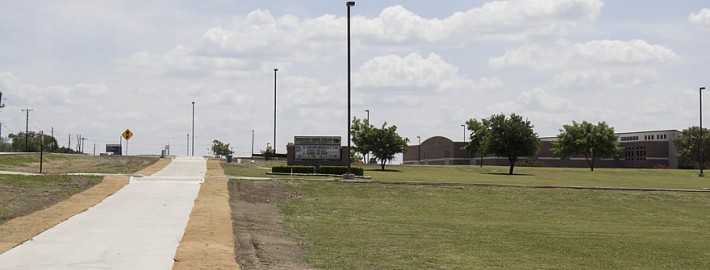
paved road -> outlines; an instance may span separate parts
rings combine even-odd
[[[130,183],[116,193],[95,206],[50,229],[19,246],[0,255],[0,269],[171,269],[175,252],[183,233],[206,170],[206,160],[202,158],[188,158],[175,158],[166,168],[151,176],[132,179]]]

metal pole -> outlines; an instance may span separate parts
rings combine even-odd
[[[253,161],[254,155],[254,130],[252,130],[252,141],[251,154],[251,158]]]
[[[699,164],[700,170],[699,177],[704,177],[703,166],[704,168],[703,155],[704,157],[703,148],[703,137],[702,116],[702,91],[706,88],[704,87],[700,87],[699,90],[699,102],[700,106],[699,110],[700,118],[700,140],[699,145],[700,153]]]
[[[190,134],[187,134],[187,142],[186,147],[187,145],[186,150],[187,148],[186,156],[190,156],[190,151],[189,153],[190,147]]]
[[[29,152],[29,141],[28,126],[29,112],[34,110],[28,108],[26,109],[21,110],[26,112],[26,125],[25,140],[26,152]]]
[[[417,162],[418,166],[421,162],[421,137],[419,136],[417,136],[419,142],[418,143],[418,164]]]
[[[195,107],[195,103],[196,102],[192,101],[192,156],[194,156],[194,142],[195,138],[194,133],[194,123]]]
[[[274,125],[273,150],[275,155],[276,153],[276,148],[277,146],[276,142],[277,126],[277,98],[277,73],[278,69],[274,67]]]
[[[368,109],[369,110],[365,110],[367,114],[367,127],[368,129],[370,124],[369,122],[370,114],[370,110]],[[369,150],[368,153],[366,155],[364,162],[365,164],[369,164]]]
[[[463,132],[464,136],[462,137],[464,138],[463,141],[465,144],[466,142],[466,125],[463,125],[462,123],[461,127],[463,127]]]
[[[41,174],[43,171],[43,148],[44,140],[43,131],[40,131],[40,166],[39,173]]]
[[[347,130],[348,136],[347,141],[348,145],[347,150],[347,162],[348,166],[346,174],[344,177],[348,178],[352,177],[351,170],[351,159],[350,155],[351,141],[351,88],[351,55],[350,32],[350,8],[355,5],[355,1],[346,1],[347,13],[347,45],[348,83],[348,109]]]

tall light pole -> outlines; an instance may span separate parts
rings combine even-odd
[[[189,153],[190,149],[190,135],[188,132],[187,137],[186,149],[187,153],[186,151],[186,156],[190,156],[190,151]]]
[[[367,124],[366,128],[370,129],[369,128],[370,124],[369,122],[370,114],[370,110],[368,109],[366,110],[365,110],[367,115],[366,120],[367,120]],[[369,164],[369,150],[368,152],[363,159],[365,159],[364,162],[365,164]]]
[[[418,142],[418,161],[417,165],[420,165],[421,159],[421,137],[419,136],[417,136]]]
[[[273,141],[274,139],[273,145],[274,149],[274,154],[276,154],[276,149],[277,143],[276,145],[277,127],[276,123],[277,119],[277,111],[276,107],[277,103],[277,90],[277,73],[278,69],[274,67],[274,136]]]
[[[463,127],[463,134],[464,134],[463,138],[463,142],[466,143],[466,125],[462,124],[461,127]]]
[[[192,101],[192,156],[194,156],[194,143],[195,139],[194,130],[194,123],[195,107],[195,103],[196,102]]]
[[[703,158],[704,154],[703,151],[703,138],[702,117],[702,90],[705,90],[705,87],[700,87],[699,90],[699,100],[700,108],[699,106],[700,122],[700,138],[699,147],[700,150],[699,155],[700,153],[699,162],[700,172],[698,176],[700,177],[704,177],[703,167],[704,167]]]
[[[351,141],[351,87],[351,54],[350,31],[350,8],[355,5],[355,1],[346,1],[347,13],[347,45],[348,83],[348,112],[347,127],[348,139],[347,137],[348,146],[347,148],[348,152],[346,153],[347,157],[347,163],[348,165],[346,174],[343,177],[347,179],[353,178],[353,175],[351,173],[351,159],[350,155]]]
[[[251,153],[251,158],[253,161],[254,157],[254,130],[252,130],[252,138]]]

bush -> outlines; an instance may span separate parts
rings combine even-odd
[[[347,171],[347,166],[321,166],[319,172],[319,173],[326,174],[342,175],[346,173]],[[351,167],[351,173],[359,176],[363,176],[363,168],[361,167]]]
[[[308,173],[310,174],[315,173],[315,167],[313,166],[275,166],[273,167],[272,168],[272,172],[277,173]]]

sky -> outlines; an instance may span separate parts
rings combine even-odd
[[[282,153],[295,136],[320,135],[347,136],[347,9],[344,1],[321,0],[265,1],[216,0],[32,1],[0,0],[0,89],[5,107],[0,110],[2,136],[25,131],[26,119],[30,131],[54,132],[60,146],[75,145],[77,133],[82,135],[86,153],[105,152],[105,144],[119,143],[121,133],[128,128],[135,134],[128,143],[128,154],[157,154],[168,144],[172,155],[188,155],[188,133],[191,137],[194,101],[195,155],[206,155],[214,139],[230,144],[238,156],[250,155],[253,129],[255,153],[274,142],[274,71],[276,67],[277,152]],[[710,2],[693,0],[663,1],[537,0],[479,1],[469,0],[411,1],[359,0],[351,9],[351,116],[364,119],[368,109],[372,125],[396,125],[398,133],[417,145],[417,137],[445,136],[457,141],[464,140],[464,124],[468,119],[515,113],[529,119],[540,137],[556,136],[564,123],[605,121],[618,132],[682,129],[699,124],[699,87],[710,85]],[[28,120],[22,109],[31,109]]]

